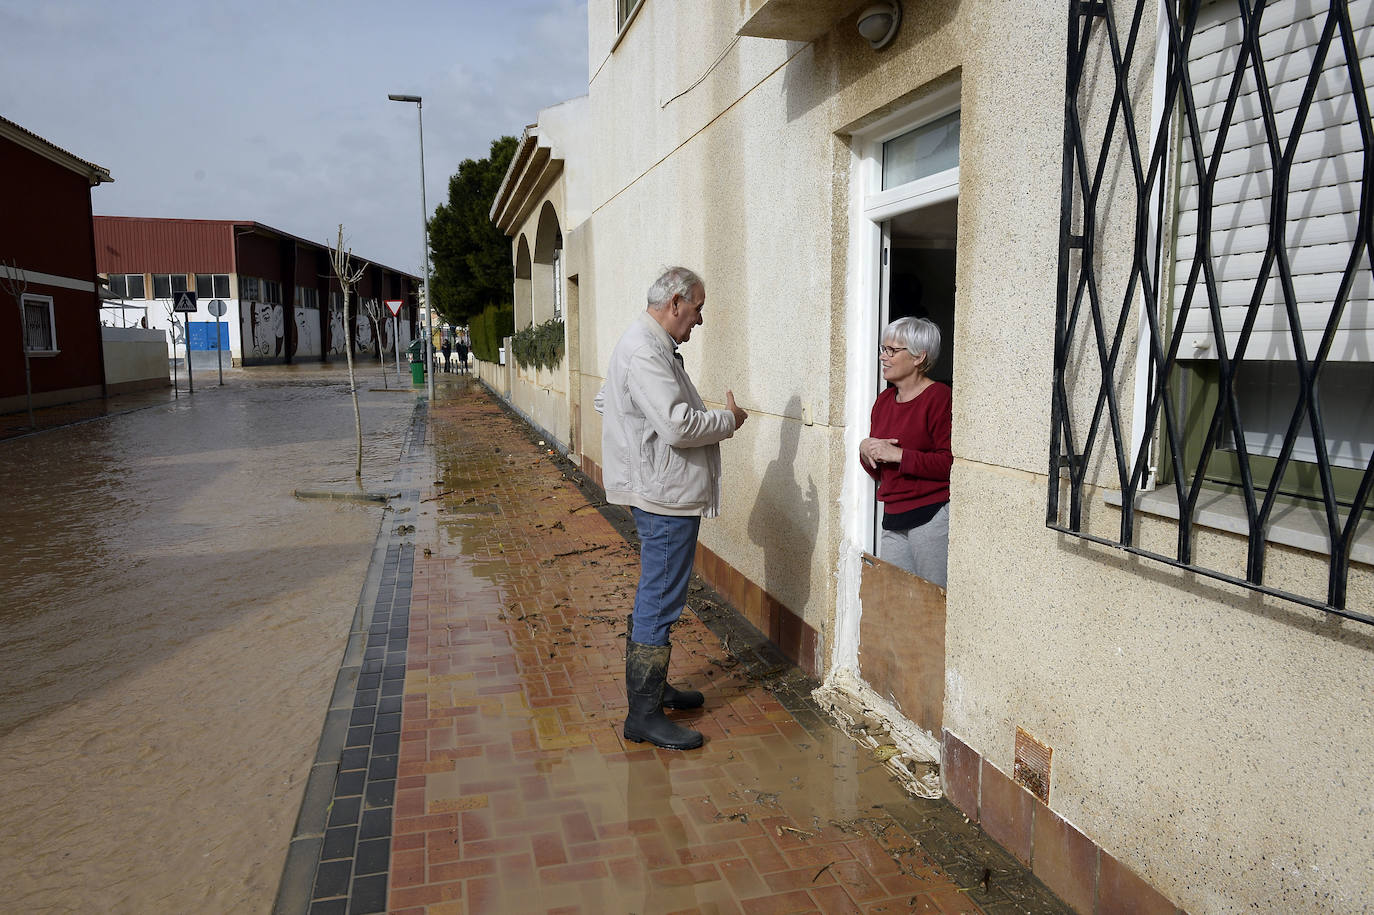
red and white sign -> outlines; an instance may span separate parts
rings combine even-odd
[[[398,317],[403,303],[403,300],[385,300],[385,303],[390,312],[393,317]]]

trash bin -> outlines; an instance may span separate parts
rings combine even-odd
[[[419,386],[425,384],[425,368],[422,361],[415,361],[410,364],[413,385]]]

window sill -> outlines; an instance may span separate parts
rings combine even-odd
[[[614,53],[645,3],[645,0],[638,0],[630,11],[626,17],[625,22],[621,25],[616,37],[612,44],[610,51]]]
[[[25,352],[28,357],[51,357],[60,355],[60,350],[52,349],[50,350],[26,350]]]
[[[1330,541],[1326,530],[1325,513],[1316,506],[1305,504],[1277,504],[1273,510],[1267,540],[1271,542],[1319,554],[1330,555]],[[1248,521],[1242,496],[1233,493],[1205,489],[1199,496],[1195,522],[1199,526],[1246,536],[1248,532]],[[1172,485],[1165,485],[1158,490],[1137,495],[1136,510],[1141,513],[1178,520],[1180,513]],[[1350,552],[1351,562],[1374,566],[1374,517],[1367,511],[1356,533]],[[1120,489],[1103,490],[1103,499],[1107,504],[1119,507],[1123,504]]]

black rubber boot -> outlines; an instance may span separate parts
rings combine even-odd
[[[626,681],[628,712],[623,731],[625,739],[635,742],[648,742],[665,749],[686,750],[700,747],[704,740],[699,732],[679,725],[667,718],[662,711],[663,690],[672,646],[652,646],[630,641],[627,646],[626,665]]]
[[[665,681],[662,700],[663,707],[675,710],[688,710],[700,708],[704,705],[704,696],[700,691],[692,690],[678,690]],[[630,642],[633,629],[633,614],[628,614],[627,619],[627,628],[626,637],[627,647]]]

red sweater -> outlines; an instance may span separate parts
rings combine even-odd
[[[911,401],[898,403],[895,386],[884,390],[875,401],[871,414],[871,437],[896,440],[903,453],[900,464],[880,463],[876,470],[861,461],[861,466],[878,482],[877,499],[884,503],[886,512],[896,513],[948,501],[950,474],[953,460],[951,451],[952,393],[948,386],[938,382],[933,382]]]

